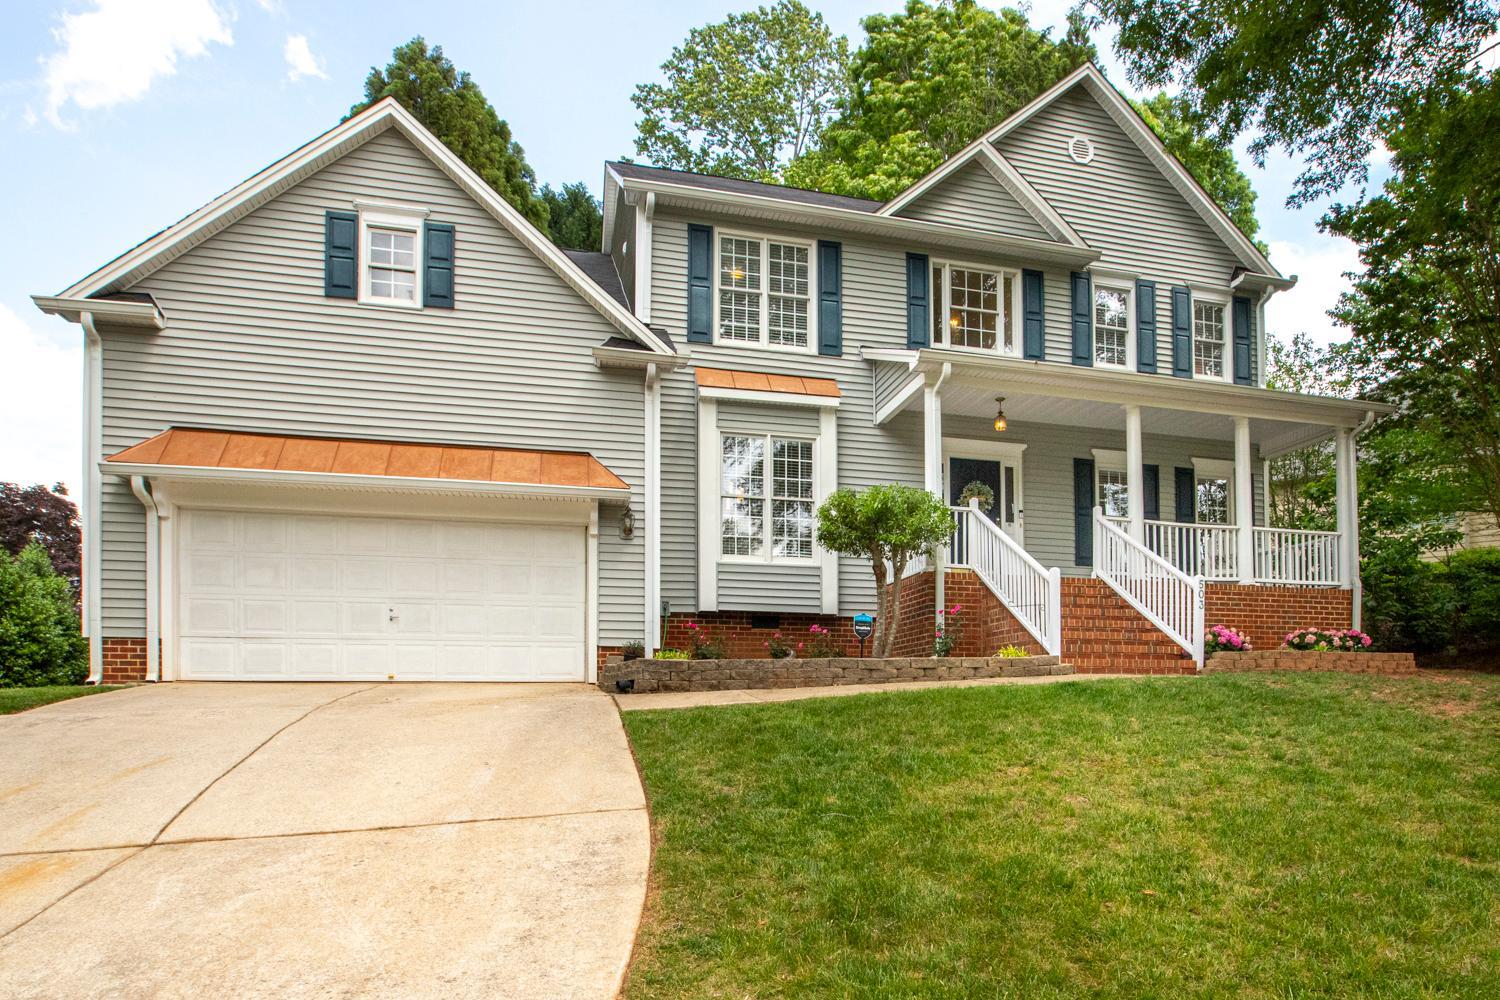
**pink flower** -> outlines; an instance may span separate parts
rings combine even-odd
[[[796,647],[799,651],[803,649],[804,648],[804,644],[802,642],[798,642]]]
[[[1366,634],[1362,639],[1362,645],[1366,647],[1370,646],[1372,642],[1371,638]]]

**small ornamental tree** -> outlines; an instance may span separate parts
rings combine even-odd
[[[876,586],[877,608],[873,653],[877,657],[889,657],[899,621],[902,577],[908,563],[946,541],[953,529],[952,515],[944,502],[926,490],[897,484],[874,486],[860,492],[841,488],[830,495],[818,508],[817,542],[824,548],[845,556],[870,558]]]

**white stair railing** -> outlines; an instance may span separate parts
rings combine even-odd
[[[950,550],[952,563],[970,568],[1038,642],[1048,655],[1061,656],[1061,578],[1059,568],[1045,569],[1024,548],[981,512],[976,499],[967,507],[954,507],[955,530]]]
[[[1204,581],[1201,576],[1189,576],[1112,523],[1097,506],[1093,512],[1094,572],[1154,625],[1186,650],[1201,670],[1204,657]]]

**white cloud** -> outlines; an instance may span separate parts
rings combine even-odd
[[[298,34],[287,36],[283,54],[289,68],[288,79],[294,82],[304,77],[314,77],[326,79],[327,75],[318,59],[312,53],[306,36]]]
[[[76,486],[81,474],[81,333],[73,326],[77,341],[63,344],[32,328],[10,309],[0,304],[0,355],[13,375],[0,397],[0,424],[7,432],[0,436],[0,480],[29,485],[38,482],[49,486],[60,480]]]
[[[1345,272],[1358,272],[1362,270],[1354,244],[1346,239],[1319,234],[1303,242],[1273,241],[1269,244],[1271,260],[1283,274],[1298,276],[1298,283],[1292,290],[1275,294],[1267,303],[1267,326],[1274,335],[1287,339],[1300,332],[1307,332],[1316,343],[1323,345],[1348,339],[1348,330],[1335,324],[1326,312],[1336,305],[1341,294],[1351,286]]]
[[[157,77],[168,77],[176,73],[178,59],[203,56],[212,42],[228,46],[234,42],[226,19],[210,0],[95,0],[95,9],[83,13],[62,15],[61,25],[52,32],[61,49],[42,60],[47,97],[46,117],[59,127],[66,127],[60,112],[70,102],[85,111],[141,99]]]
[[[265,12],[274,16],[280,16],[285,13],[284,6],[281,0],[257,0],[258,6]]]

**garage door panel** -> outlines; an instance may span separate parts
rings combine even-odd
[[[205,679],[338,679],[581,680],[585,675],[585,538],[581,527],[387,518],[189,510],[183,515],[180,602],[182,676]]]

